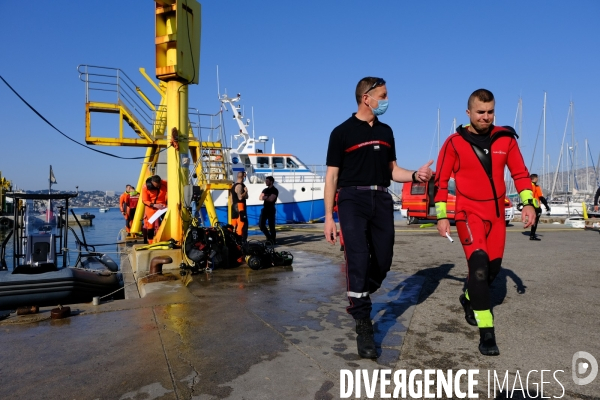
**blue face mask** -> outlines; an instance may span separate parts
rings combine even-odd
[[[376,117],[385,113],[388,107],[388,100],[376,100],[378,101],[378,105],[377,108],[372,108],[373,113]],[[375,100],[373,97],[369,96],[370,97]]]

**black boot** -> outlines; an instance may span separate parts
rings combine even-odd
[[[500,353],[496,343],[494,329],[493,327],[491,328],[480,328],[480,339],[479,350],[482,355],[493,356],[498,356]]]
[[[477,321],[476,321],[473,309],[469,300],[467,300],[465,295],[463,293],[459,298],[459,300],[464,310],[465,314],[465,319],[469,325],[476,326],[477,326]]]
[[[529,239],[529,240],[540,241],[541,239],[535,235],[531,235]]]
[[[368,358],[373,359],[377,358],[377,353],[374,340],[374,332],[372,324],[370,318],[365,318],[356,320],[357,346],[359,356],[363,358]]]

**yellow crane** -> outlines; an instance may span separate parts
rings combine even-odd
[[[148,177],[154,173],[161,154],[166,153],[168,192],[168,210],[155,237],[155,241],[165,241],[172,238],[181,243],[190,221],[188,206],[184,201],[184,188],[190,186],[189,177],[192,173],[198,178],[195,184],[200,194],[199,205],[204,204],[212,226],[217,220],[210,190],[229,190],[232,184],[227,172],[225,150],[222,141],[207,142],[195,137],[188,113],[188,84],[197,84],[199,80],[201,6],[196,0],[155,0],[155,35],[156,65],[155,74],[159,81],[157,85],[141,67],[140,72],[160,96],[159,104],[153,104],[147,96],[121,69],[87,65],[79,65],[80,78],[86,85],[86,143],[97,145],[146,147],[146,151],[136,188],[140,193]],[[104,137],[94,136],[92,130],[92,113],[102,113],[119,114],[119,135],[115,137]],[[117,92],[117,100],[112,102],[91,101],[94,89]],[[144,205],[139,201],[131,229],[131,233],[140,233]],[[124,131],[125,123],[131,127],[136,135],[127,135]],[[96,89],[95,84],[102,84],[102,89]],[[211,163],[203,163],[203,159],[209,159]]]

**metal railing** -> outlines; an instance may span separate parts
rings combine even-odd
[[[140,88],[125,72],[118,68],[82,64],[77,67],[80,80],[85,83],[85,102],[103,102],[113,104],[123,103],[145,127],[149,126],[154,127],[159,122],[164,125],[167,107],[163,105],[152,103],[148,104],[149,99]],[[203,130],[209,132],[204,134],[208,141],[220,141],[224,143],[222,128],[221,111],[213,114],[200,113],[197,108],[188,108],[188,117],[193,134],[202,142],[203,137]],[[211,120],[208,124],[204,121],[207,117]]]
[[[106,67],[90,65],[79,65],[77,69],[79,73],[79,79],[85,83],[85,93],[86,103],[92,101],[105,102],[113,104],[118,104],[120,100],[141,120],[140,122],[149,126],[153,126],[157,122],[155,110],[166,111],[159,105],[153,103],[154,109],[146,103],[142,96],[138,93],[139,87],[125,72],[118,68]],[[107,96],[101,96],[101,94],[111,94]],[[92,100],[92,92],[95,96]]]

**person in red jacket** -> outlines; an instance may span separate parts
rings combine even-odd
[[[147,233],[148,242],[152,243],[155,234],[160,224],[160,219],[158,219],[153,222],[149,222],[154,213],[167,207],[167,181],[162,180],[160,176],[154,175],[147,181],[145,186],[142,188],[141,199],[145,206],[145,213],[144,220]]]
[[[129,232],[130,230],[130,226],[128,222],[127,207],[128,200],[130,193],[133,189],[132,185],[127,184],[125,192],[120,196],[119,201],[119,206],[120,210],[126,221],[126,231]]]
[[[126,219],[126,224],[127,232],[130,232],[131,227],[134,219],[135,213],[140,197],[140,193],[138,192],[132,187],[129,192],[129,196],[127,196],[127,201],[125,205]]]
[[[465,312],[465,317],[468,323],[479,327],[480,335],[479,351],[484,355],[500,355],[496,342],[489,287],[500,271],[505,244],[506,228],[504,217],[504,201],[506,189],[504,179],[504,169],[508,166],[523,204],[522,215],[525,229],[535,222],[535,207],[529,175],[516,140],[517,135],[513,128],[493,126],[495,101],[492,93],[485,89],[478,89],[470,95],[466,112],[470,119],[470,124],[458,127],[457,132],[449,136],[440,151],[437,163],[437,173],[435,178],[437,223],[439,235],[446,237],[450,235],[450,224],[446,214],[449,176],[454,175],[456,186],[456,211],[455,216],[456,228],[467,259],[468,269],[467,291],[459,297]]]

